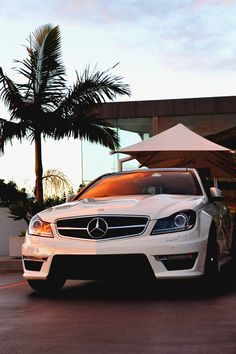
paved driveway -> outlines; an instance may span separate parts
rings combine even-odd
[[[68,281],[62,292],[56,297],[40,297],[31,291],[20,274],[12,273],[0,274],[0,354],[19,353],[33,354],[44,353],[56,354],[75,353],[115,354],[141,353],[176,354],[181,353],[222,354],[236,354],[236,275],[232,281],[226,273],[221,281],[221,286],[217,294],[213,295],[201,289],[199,282],[167,282],[145,286],[141,284],[116,284],[110,285],[97,282],[90,282]],[[236,270],[235,265],[230,271]]]

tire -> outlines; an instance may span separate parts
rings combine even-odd
[[[216,284],[219,277],[219,272],[220,268],[219,265],[219,254],[218,247],[216,239],[216,234],[213,229],[212,227],[209,236],[206,255],[205,264],[205,268],[204,277],[205,279],[209,285],[214,285]]]
[[[230,254],[234,262],[236,259],[236,226],[234,226],[233,231],[232,238],[232,242],[231,247]]]
[[[45,280],[27,280],[28,283],[31,288],[37,292],[43,294],[53,294],[59,292],[63,287],[65,283],[65,279],[61,278],[49,278]]]

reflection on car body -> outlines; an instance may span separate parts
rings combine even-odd
[[[108,279],[127,276],[138,279],[151,275],[157,279],[169,279],[192,278],[203,276],[210,280],[217,278],[222,265],[230,259],[231,254],[233,229],[230,215],[219,190],[208,185],[195,169],[149,169],[102,175],[91,183],[76,195],[71,202],[45,210],[34,216],[30,223],[23,248],[24,275],[32,288],[38,291],[58,289],[62,287],[66,279]]]

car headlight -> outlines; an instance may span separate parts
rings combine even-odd
[[[176,213],[168,217],[162,218],[157,220],[151,234],[154,235],[165,233],[179,232],[188,230],[194,227],[196,220],[196,215],[195,211],[191,210],[185,210]]]
[[[32,235],[40,236],[45,237],[53,237],[52,229],[51,228],[50,223],[44,221],[37,215],[35,215],[31,220],[28,229],[28,233]]]

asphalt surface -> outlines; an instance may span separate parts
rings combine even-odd
[[[224,272],[217,289],[204,288],[200,281],[176,282],[164,282],[152,284],[145,284],[141,283],[131,284],[119,283],[109,284],[97,282],[73,281],[68,281],[62,291],[56,296],[47,297],[40,296],[33,292],[23,278],[21,274],[10,271],[0,274],[0,354],[19,353],[31,354],[46,353],[54,354],[75,353],[85,354],[90,353],[100,354],[113,353],[155,353],[162,354],[194,353],[209,354],[213,353],[236,354],[236,268],[234,264]]]
[[[0,274],[5,273],[10,271],[13,272],[23,272],[22,261],[21,257],[14,257],[4,256],[0,256]]]

